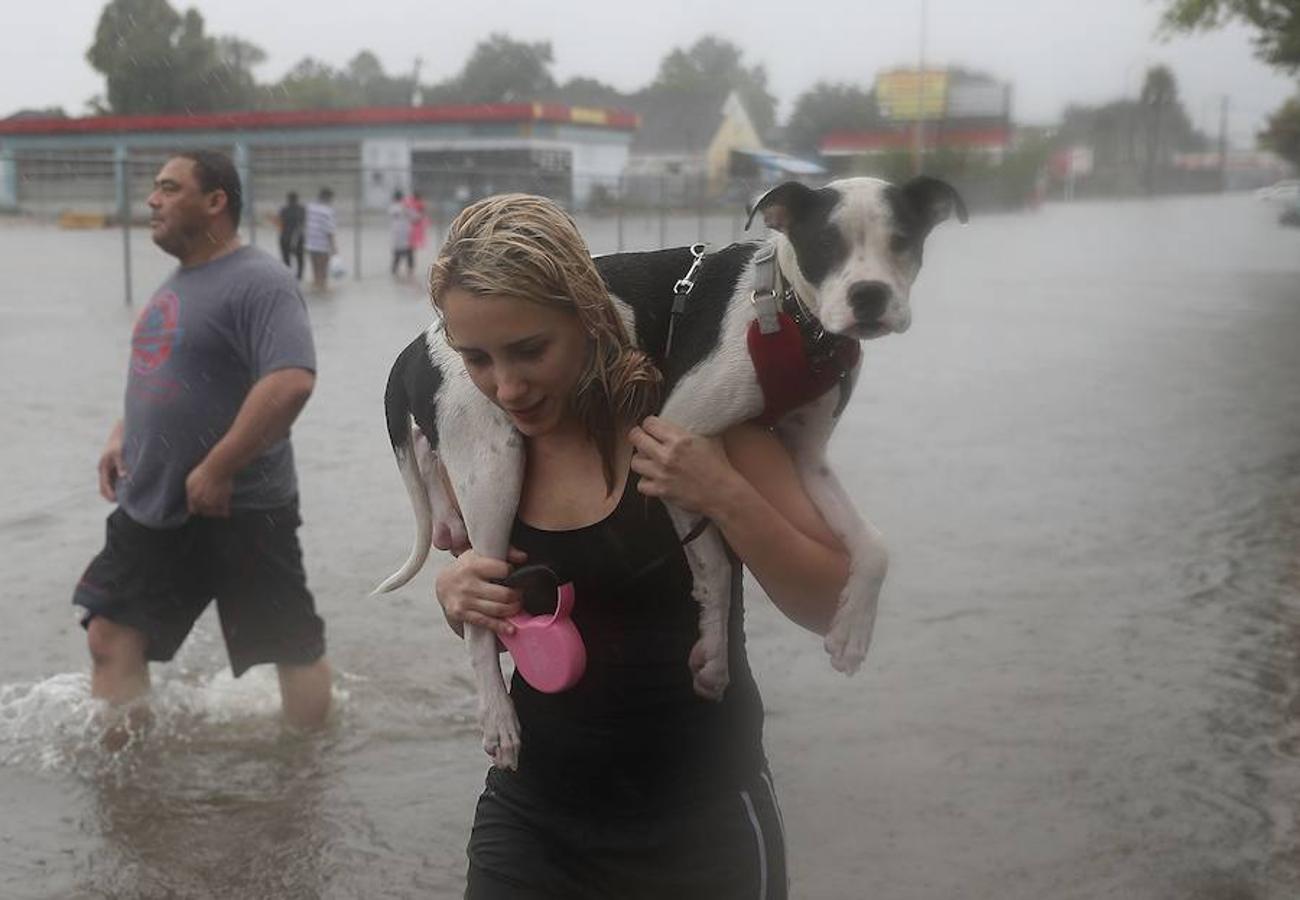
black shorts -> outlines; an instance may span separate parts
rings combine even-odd
[[[784,900],[788,896],[783,827],[769,774],[763,771],[741,790],[726,792],[688,807],[642,815],[596,816],[555,809],[519,784],[516,776],[493,769],[488,774],[485,789],[479,800],[469,843],[466,900],[640,900]]]
[[[301,522],[296,501],[277,509],[236,511],[227,519],[194,517],[178,528],[156,529],[137,523],[119,508],[107,518],[105,547],[92,561],[74,591],[73,603],[84,609],[83,627],[96,615],[140,631],[147,637],[146,659],[161,662],[172,658],[209,602],[215,597],[231,667],[235,676],[260,663],[312,664],[324,654],[324,623],[315,613],[313,597],[307,587],[296,531]]]

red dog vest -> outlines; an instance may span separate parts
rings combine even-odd
[[[835,337],[828,356],[815,362],[808,358],[801,332],[792,317],[782,310],[778,313],[779,329],[769,334],[763,334],[758,321],[751,322],[747,334],[747,346],[765,399],[765,408],[758,421],[769,428],[788,412],[819,397],[837,384],[843,376],[858,363],[861,348],[855,339]]]

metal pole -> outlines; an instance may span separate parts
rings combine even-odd
[[[1228,138],[1228,123],[1230,99],[1228,95],[1224,95],[1221,99],[1219,133],[1218,147],[1219,161],[1219,186],[1220,192],[1226,191],[1228,186],[1227,173]]]
[[[659,181],[659,247],[662,248],[666,246],[667,242],[667,216],[665,192],[665,186],[666,176],[661,175]]]
[[[706,234],[705,191],[709,185],[707,175],[701,174],[701,188],[697,193],[697,242],[706,242]]]
[[[920,174],[923,167],[924,139],[924,118],[923,114],[924,102],[924,86],[926,58],[926,40],[928,9],[927,0],[921,0],[921,24],[918,63],[917,92],[917,104],[916,117],[914,125],[914,174]]]
[[[122,234],[124,285],[124,302],[129,308],[132,304],[132,279],[130,245],[130,218],[127,149],[122,145],[117,145],[114,154],[117,210]]]
[[[354,280],[360,280],[362,276],[361,256],[362,250],[362,201],[364,190],[364,168],[359,161],[357,170],[356,191],[354,206]]]
[[[625,246],[624,239],[624,206],[625,180],[623,176],[620,176],[618,184],[618,193],[616,210],[617,228],[617,251],[622,252]]]

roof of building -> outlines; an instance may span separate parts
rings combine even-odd
[[[231,130],[307,129],[320,127],[468,123],[544,122],[631,131],[638,129],[639,116],[627,110],[591,108],[545,103],[517,103],[407,107],[373,107],[342,109],[219,112],[191,114],[115,115],[74,118],[41,117],[0,120],[0,135],[33,135]]]

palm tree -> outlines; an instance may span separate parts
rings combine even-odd
[[[1159,65],[1148,69],[1139,97],[1139,112],[1145,137],[1145,184],[1148,194],[1155,190],[1157,166],[1163,164],[1166,153],[1164,131],[1170,113],[1179,104],[1176,80],[1171,70],[1167,66]]]

